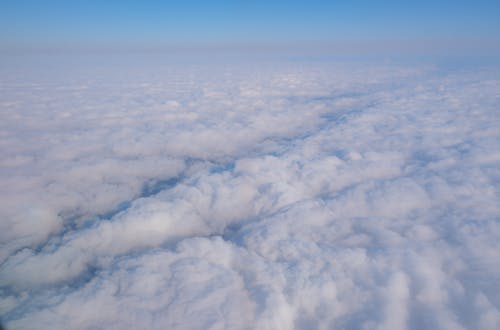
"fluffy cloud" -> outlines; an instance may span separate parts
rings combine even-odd
[[[450,70],[428,65],[322,62],[171,63],[157,59],[153,62],[69,64],[43,68],[32,63],[5,68],[0,87],[2,150],[1,166],[0,283],[0,315],[7,329],[52,328],[95,329],[131,327],[145,328],[354,329],[496,329],[500,324],[500,254],[496,247],[500,234],[499,111],[500,70]]]

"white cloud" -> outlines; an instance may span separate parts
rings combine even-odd
[[[52,328],[95,329],[134,327],[149,328],[370,329],[496,329],[500,313],[500,255],[496,247],[500,234],[498,219],[500,213],[498,104],[499,69],[447,71],[431,66],[363,63],[305,62],[177,65],[173,63],[135,63],[126,70],[120,64],[66,67],[61,74],[27,66],[22,69],[23,78],[7,73],[0,81],[1,131],[0,244],[0,316],[7,329]]]

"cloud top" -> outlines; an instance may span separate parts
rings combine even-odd
[[[137,64],[125,68],[120,64],[98,64],[5,67],[0,83],[1,132],[0,243],[0,316],[7,329],[52,328],[91,329],[145,328],[212,329],[338,329],[497,329],[500,325],[500,255],[498,251],[500,202],[499,169],[500,161],[499,102],[500,68],[448,70],[433,65],[362,62],[299,61],[291,62],[200,63],[182,65],[165,61]]]

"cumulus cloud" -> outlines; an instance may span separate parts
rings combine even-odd
[[[500,235],[499,130],[500,69],[447,70],[434,65],[361,62],[312,61],[223,63],[183,63],[156,60],[130,64],[97,63],[40,67],[32,63],[5,68],[0,82],[1,134],[0,317],[7,329],[51,328],[108,329],[131,327],[153,329],[332,329],[497,329],[500,323],[500,253],[496,247]]]

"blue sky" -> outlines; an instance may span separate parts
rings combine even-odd
[[[86,44],[136,44],[143,45],[193,43],[274,43],[397,40],[498,40],[500,36],[500,2],[487,0],[471,1],[367,1],[360,0],[346,1],[323,1],[317,0],[293,1],[198,1],[194,0],[176,1],[113,1],[8,0],[0,0],[0,43],[5,45]]]

